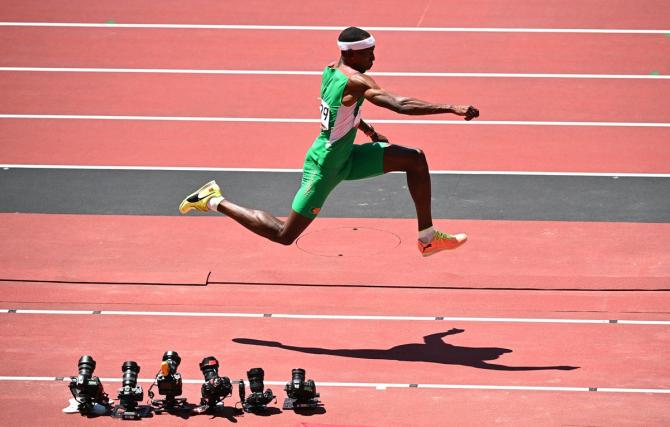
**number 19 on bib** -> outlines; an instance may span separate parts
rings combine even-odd
[[[324,130],[328,130],[329,128],[330,114],[330,108],[326,102],[322,100],[321,102],[320,109],[320,115],[321,129]]]

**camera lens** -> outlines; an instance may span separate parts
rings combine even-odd
[[[90,379],[96,366],[96,363],[92,357],[87,355],[83,355],[79,360],[78,365],[79,372],[79,376],[85,379]]]
[[[304,383],[305,379],[305,375],[306,373],[304,369],[298,368],[292,370],[292,382],[294,387],[299,388]]]
[[[181,359],[177,352],[173,351],[166,351],[163,356],[162,361],[167,362],[170,369],[170,374],[175,374],[179,365],[180,365]]]
[[[214,379],[218,378],[218,371],[219,365],[218,361],[215,357],[211,356],[203,359],[199,366],[203,374],[206,381],[214,380]]]
[[[122,386],[125,387],[135,388],[137,384],[137,378],[140,371],[140,366],[136,362],[132,361],[127,361],[123,363],[122,368],[123,375],[122,382]]]
[[[262,393],[264,386],[263,382],[264,380],[264,372],[262,368],[252,368],[247,372],[247,376],[249,380],[250,389],[254,393]]]

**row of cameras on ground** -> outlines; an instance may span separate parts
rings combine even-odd
[[[166,351],[163,356],[160,370],[148,392],[151,405],[139,405],[145,399],[142,387],[137,384],[140,367],[135,361],[125,361],[122,366],[122,385],[118,392],[118,404],[114,405],[105,391],[99,378],[93,375],[97,362],[90,356],[85,355],[80,358],[78,364],[79,376],[70,378],[69,388],[73,396],[70,407],[64,409],[63,412],[78,412],[86,416],[111,415],[116,418],[136,419],[162,413],[191,414],[215,413],[223,410],[223,399],[233,394],[233,385],[228,377],[218,375],[219,363],[215,357],[211,356],[206,357],[200,362],[199,367],[204,377],[204,382],[201,387],[201,396],[200,405],[189,404],[185,398],[179,397],[182,393],[182,379],[177,370],[182,360],[176,351]],[[297,368],[292,370],[292,380],[285,385],[287,396],[282,409],[307,410],[317,409],[321,405],[314,381],[306,378],[305,369]],[[238,388],[242,410],[246,412],[265,412],[269,403],[277,399],[269,388],[264,391],[264,372],[262,368],[254,368],[247,371],[250,393],[247,397],[244,380],[240,380]],[[166,398],[154,400],[153,386],[158,386],[158,393]]]

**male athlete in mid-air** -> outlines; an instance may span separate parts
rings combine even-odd
[[[418,247],[421,254],[426,257],[444,249],[455,249],[467,240],[466,234],[446,234],[433,229],[431,210],[431,185],[429,171],[425,156],[421,150],[389,144],[387,138],[361,119],[361,106],[364,100],[401,114],[420,115],[452,113],[470,120],[479,116],[479,111],[472,106],[460,106],[428,103],[414,98],[395,95],[382,88],[364,72],[371,68],[375,59],[375,39],[367,32],[357,27],[350,27],[342,31],[338,39],[341,55],[339,62],[328,65],[323,72],[321,91],[321,132],[305,156],[301,186],[294,198],[291,211],[285,221],[279,219],[266,212],[242,207],[223,197],[220,189],[215,181],[209,182],[183,200],[179,207],[182,214],[194,209],[202,211],[215,210],[228,216],[256,234],[285,245],[291,245],[317,216],[330,192],[343,180],[361,179],[395,171],[406,171],[408,187],[416,208],[418,224]],[[356,145],[354,141],[358,128],[371,139],[370,143]]]

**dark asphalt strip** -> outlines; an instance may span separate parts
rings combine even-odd
[[[177,207],[183,198],[208,180],[216,179],[229,199],[245,206],[266,210],[278,216],[286,216],[300,181],[300,174],[289,172],[222,172],[22,169],[0,170],[0,212],[145,215],[179,215]],[[434,218],[470,219],[649,222],[670,222],[670,178],[561,176],[487,175],[461,175],[437,174],[432,176]],[[414,207],[408,190],[404,174],[389,174],[384,176],[364,180],[343,182],[333,191],[320,214],[324,217],[376,217],[415,218]]]

